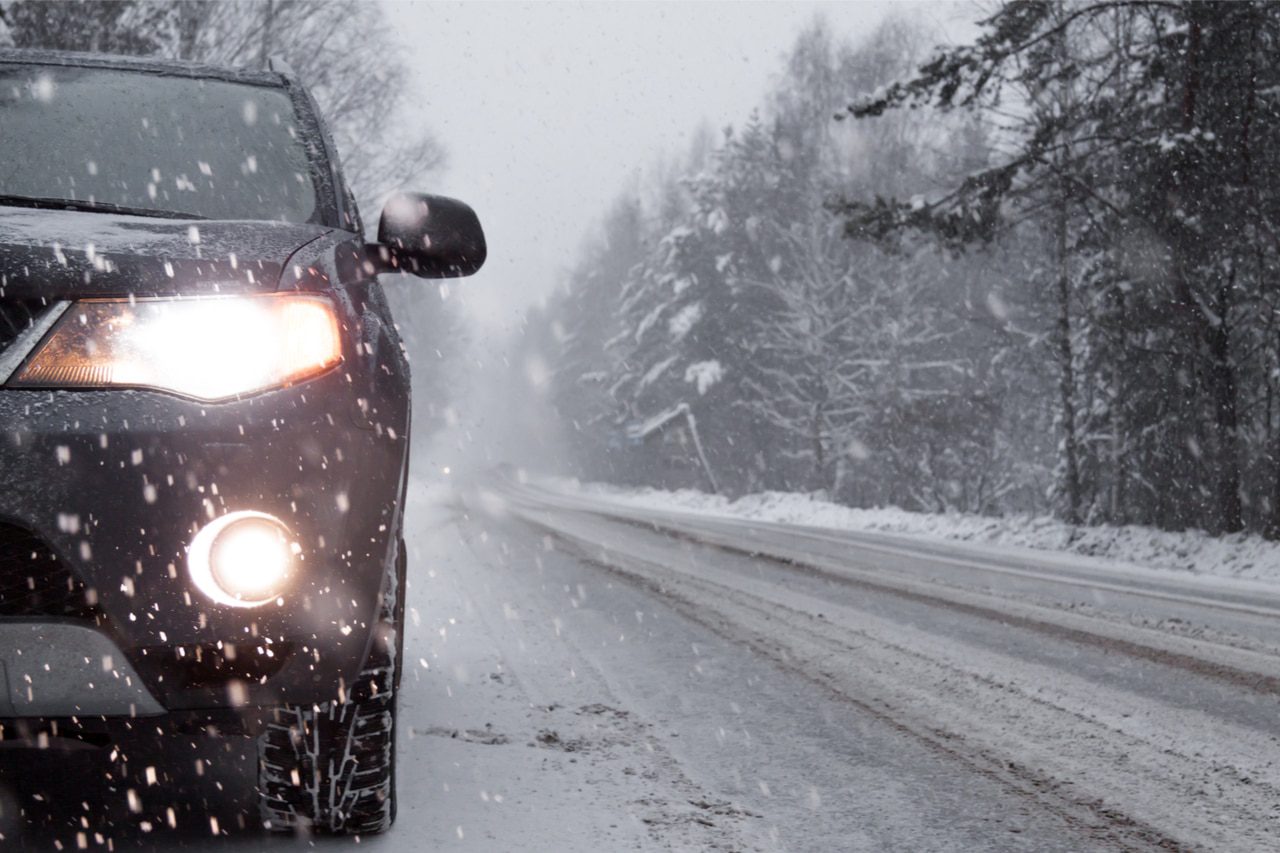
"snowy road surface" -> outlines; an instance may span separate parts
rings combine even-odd
[[[418,489],[411,510],[410,620],[399,754],[400,816],[390,836],[360,840],[371,851],[695,849],[884,850],[1148,848],[1275,849],[1280,843],[1280,594],[1260,585],[1118,570],[1046,556],[1041,559],[908,540],[599,505],[582,498],[502,484],[455,495]],[[144,792],[144,814],[173,803],[179,828],[142,831],[120,797],[86,784],[84,796],[45,807],[45,828],[17,833],[31,849],[75,848],[78,829],[92,850],[100,823],[116,849],[240,850],[349,847],[353,841],[287,841],[238,830],[235,804],[223,804],[215,839],[203,803],[224,779],[210,772],[177,795],[160,784]],[[220,769],[229,776],[250,763],[231,758]]]

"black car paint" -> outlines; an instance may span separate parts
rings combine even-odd
[[[0,390],[0,519],[33,530],[95,591],[100,629],[109,633],[164,707],[171,711],[327,701],[353,680],[369,648],[381,590],[393,577],[407,467],[409,430],[408,365],[371,264],[323,126],[307,106],[330,178],[323,222],[305,225],[165,219],[81,212],[0,207],[0,299],[177,296],[296,291],[324,294],[335,304],[342,329],[343,362],[324,374],[296,385],[214,405],[151,390]],[[204,597],[188,580],[183,549],[197,528],[218,513],[240,509],[266,511],[286,521],[303,549],[295,588],[277,603],[249,610],[218,605]],[[177,676],[185,652],[234,644],[241,662],[253,656],[288,659],[261,679],[208,678],[192,686]],[[218,73],[142,61],[23,54],[20,61],[82,62],[154,73]],[[246,72],[256,83],[292,86],[277,75]]]
[[[315,265],[316,259],[297,254],[308,244],[331,234],[335,229],[320,225],[168,219],[63,210],[46,210],[0,206],[0,297],[9,299],[221,295],[275,292],[285,281],[298,290],[310,280],[284,274],[290,261]]]

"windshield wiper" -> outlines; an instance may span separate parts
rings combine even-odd
[[[0,194],[0,206],[19,207],[42,209],[111,213],[162,218],[204,220],[208,218],[199,215],[147,208],[138,208],[102,202],[74,199],[35,197]]]

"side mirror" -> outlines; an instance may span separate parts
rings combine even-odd
[[[453,198],[408,192],[398,192],[387,201],[381,214],[378,231],[378,245],[371,247],[370,254],[378,259],[382,271],[404,271],[426,278],[452,278],[472,275],[482,267],[487,255],[486,241],[477,214],[466,204]]]

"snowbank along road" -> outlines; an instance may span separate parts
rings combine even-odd
[[[390,835],[358,841],[371,850],[613,850],[617,849],[830,850],[1276,849],[1280,844],[1280,751],[1276,723],[1280,678],[1280,595],[1260,585],[1131,571],[1049,555],[1036,557],[930,542],[637,508],[501,481],[457,494],[417,489],[410,506],[412,565],[399,757],[400,817]],[[248,850],[351,846],[356,840],[280,839],[255,833],[242,806],[217,800],[219,779],[252,769],[233,741],[219,747],[198,781],[162,767],[157,785],[142,790],[142,814],[130,814],[124,793],[87,782],[83,801],[40,802],[41,774],[0,802],[7,814],[24,807],[37,827],[6,825],[7,844],[35,849],[113,844],[114,849]]]

